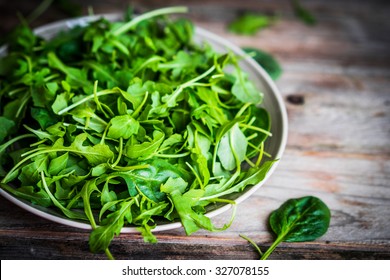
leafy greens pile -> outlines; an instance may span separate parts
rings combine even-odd
[[[158,223],[180,220],[187,234],[203,229],[214,231],[226,229],[229,223],[220,228],[216,227],[204,213],[222,203],[235,204],[226,195],[242,191],[248,186],[256,184],[264,178],[274,161],[264,159],[264,143],[270,135],[270,118],[266,110],[258,106],[262,101],[262,95],[239,67],[240,58],[231,53],[219,54],[206,44],[195,44],[193,40],[194,28],[188,19],[171,19],[168,14],[186,12],[184,7],[172,7],[152,11],[121,22],[111,22],[103,18],[84,26],[61,32],[54,39],[46,40],[36,35],[26,26],[21,27],[8,45],[8,54],[0,60],[0,164],[1,188],[20,198],[41,206],[56,208],[69,218],[88,221],[92,227],[89,244],[92,252],[104,251],[110,256],[108,247],[114,236],[119,234],[124,225],[136,226],[148,242],[157,241],[151,231]]]

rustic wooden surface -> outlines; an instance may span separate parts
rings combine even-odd
[[[257,259],[258,255],[249,244],[238,236],[244,233],[257,242],[262,249],[268,248],[273,239],[267,225],[268,214],[287,199],[308,195],[317,196],[327,203],[332,213],[331,225],[326,235],[314,242],[296,243],[282,243],[269,258],[274,259],[390,259],[390,34],[390,6],[388,1],[369,1],[325,0],[301,1],[318,18],[318,24],[312,27],[305,25],[294,16],[288,1],[227,1],[219,0],[197,1],[131,1],[138,10],[148,10],[164,5],[187,4],[191,9],[189,16],[199,25],[228,39],[240,46],[253,46],[269,51],[279,60],[284,70],[283,75],[277,82],[286,104],[289,120],[289,137],[285,154],[271,179],[251,197],[239,205],[237,215],[232,227],[221,233],[198,232],[187,238],[181,229],[157,233],[158,244],[145,244],[139,234],[123,234],[114,240],[111,249],[116,259]],[[0,196],[0,259],[105,259],[105,255],[91,254],[88,249],[88,232],[57,224],[35,216],[16,207]],[[278,13],[281,17],[277,23],[252,37],[234,35],[226,31],[226,24],[243,10]],[[16,9],[28,14],[38,1],[20,1],[16,4],[9,1],[0,1],[1,36],[15,24]],[[95,13],[123,11],[125,1],[91,1],[83,1],[82,12],[86,13],[89,4],[94,8]],[[66,17],[63,11],[53,7],[33,24],[37,25]],[[214,219],[220,225],[229,218],[229,212]]]

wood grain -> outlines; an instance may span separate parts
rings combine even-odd
[[[228,1],[218,0],[201,2],[190,0],[185,2],[191,9],[190,17],[199,25],[226,38],[239,46],[251,46],[261,48],[275,55],[283,67],[283,74],[277,83],[287,106],[289,121],[289,135],[287,149],[276,171],[268,182],[251,197],[239,205],[235,221],[227,231],[216,233],[200,231],[187,238],[181,229],[157,233],[158,244],[145,244],[139,234],[122,234],[113,241],[111,250],[117,259],[255,259],[259,257],[253,249],[239,234],[245,234],[257,242],[265,250],[273,239],[267,224],[268,215],[288,198],[313,195],[325,201],[331,209],[332,217],[330,228],[326,235],[314,242],[281,244],[270,258],[277,259],[390,259],[390,37],[389,4],[385,1],[327,1],[323,0],[301,1],[318,17],[318,24],[313,27],[306,26],[294,17],[288,1]],[[0,197],[0,259],[105,259],[104,255],[90,253],[88,249],[88,232],[50,222],[19,209],[5,199]],[[235,35],[227,32],[226,26],[238,13],[248,9],[254,11],[279,12],[281,16],[277,23],[252,37]],[[123,8],[118,1],[96,1],[85,1],[85,5],[94,4],[97,12],[112,12]],[[163,5],[160,1],[132,1],[138,10],[150,9]],[[229,212],[212,219],[218,224],[222,224],[229,219]],[[182,1],[164,1],[164,5],[184,4]],[[53,20],[50,16],[43,16],[39,23]]]

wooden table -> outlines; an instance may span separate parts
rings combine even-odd
[[[274,259],[390,259],[390,20],[390,6],[387,1],[355,1],[325,0],[301,1],[317,16],[318,24],[314,26],[306,26],[294,16],[288,1],[228,1],[216,0],[202,1],[186,0],[185,4],[192,8],[189,16],[199,25],[228,39],[240,46],[258,47],[275,55],[283,67],[283,75],[277,82],[286,104],[289,120],[289,137],[285,154],[272,178],[250,198],[239,205],[237,216],[231,228],[218,234],[200,231],[189,237],[180,229],[157,233],[158,244],[145,244],[139,234],[122,234],[112,242],[111,250],[117,259],[255,259],[259,256],[239,234],[244,234],[252,238],[265,250],[273,240],[267,225],[268,215],[287,199],[309,195],[317,196],[327,203],[332,213],[331,225],[326,235],[314,242],[296,243],[282,243],[269,258]],[[105,259],[105,254],[91,254],[88,249],[89,232],[57,224],[35,216],[16,207],[0,196],[0,259]],[[279,13],[280,17],[274,25],[261,31],[255,36],[239,36],[227,32],[226,25],[242,10]],[[117,11],[123,9],[122,1],[84,1],[83,12],[89,4],[93,4],[96,13]],[[25,7],[24,13],[33,8],[32,1],[25,1],[29,6],[14,7],[7,3],[9,9],[1,9],[0,16],[4,22],[3,29],[11,26],[16,17],[10,12]],[[54,7],[33,24],[36,25],[66,17]],[[134,5],[142,11],[163,5],[157,1],[133,1]],[[218,225],[228,220],[230,212],[213,219]],[[183,1],[164,1],[166,5],[183,4]]]

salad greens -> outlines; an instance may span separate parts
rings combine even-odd
[[[0,166],[1,188],[20,198],[41,206],[55,208],[69,218],[90,223],[92,228],[89,243],[92,252],[104,252],[112,259],[108,248],[113,238],[118,235],[123,226],[136,226],[148,242],[157,242],[152,231],[158,224],[181,221],[187,234],[203,229],[214,231],[227,229],[231,221],[220,228],[215,227],[206,213],[221,204],[236,204],[227,195],[244,189],[263,180],[274,161],[264,149],[264,143],[270,136],[271,121],[268,112],[259,106],[263,97],[239,66],[240,58],[232,53],[217,53],[207,44],[200,45],[193,42],[194,26],[188,19],[170,18],[169,14],[187,12],[185,7],[169,7],[134,16],[124,22],[111,22],[103,18],[58,34],[49,40],[37,36],[26,25],[19,28],[8,44],[8,54],[0,59]]]
[[[303,197],[294,199],[290,199],[283,203],[279,208],[272,212],[269,218],[269,222],[272,230],[277,236],[277,238],[264,254],[261,251],[257,245],[252,240],[245,236],[241,236],[254,246],[261,256],[262,261],[263,260],[267,259],[277,246],[282,242],[297,242],[312,241],[322,236],[327,232],[330,222],[331,215],[328,207],[323,201],[316,197],[310,196]]]

